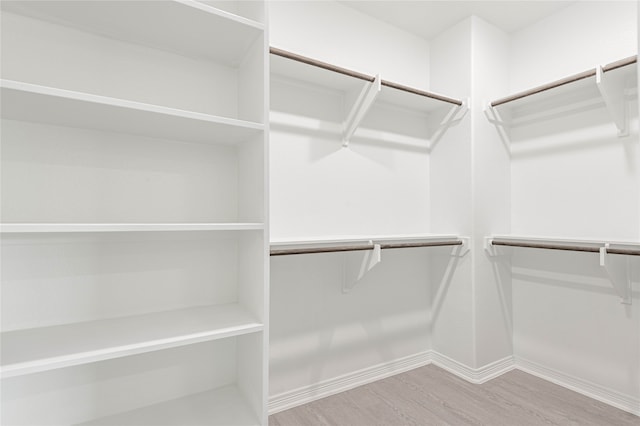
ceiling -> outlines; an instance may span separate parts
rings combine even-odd
[[[452,0],[430,1],[423,0],[407,1],[403,0],[373,1],[356,1],[344,0],[340,3],[395,26],[429,40],[434,38],[443,31],[470,16],[475,15],[500,28],[507,33],[511,33],[534,23],[575,2],[576,1],[526,1],[522,0],[500,1],[456,1]]]

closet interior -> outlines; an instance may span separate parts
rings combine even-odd
[[[638,3],[625,1],[490,2],[232,1],[1,1],[1,275],[1,424],[235,425],[268,424],[268,415],[432,362],[472,383],[482,383],[516,368],[640,416],[640,148],[638,140]]]

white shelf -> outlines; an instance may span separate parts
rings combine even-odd
[[[84,426],[116,425],[123,426],[186,426],[191,425],[234,426],[259,425],[260,422],[249,405],[240,392],[235,386],[225,386],[225,387],[154,405],[80,424]]]
[[[433,242],[441,242],[461,239],[456,235],[420,234],[396,234],[394,235],[349,236],[333,236],[322,238],[301,238],[282,240],[272,240],[270,243],[271,248],[277,249],[300,248],[321,248],[326,246],[366,244],[372,241],[375,244],[410,243]]]
[[[270,60],[271,74],[295,81],[299,81],[335,91],[347,92],[359,92],[368,81],[373,81],[374,76],[346,70],[362,77],[360,78],[349,75],[281,56],[272,53]],[[414,88],[403,86],[405,90],[387,86],[392,83],[382,80],[381,92],[377,95],[376,102],[387,104],[422,113],[429,113],[441,108],[451,107],[457,105],[435,98],[439,97],[451,99],[445,96]],[[314,61],[311,57],[304,60]],[[461,101],[450,99],[454,102]],[[334,65],[325,64],[330,67]]]
[[[359,236],[349,237],[345,236],[315,239],[283,240],[271,241],[271,256],[278,256],[292,254],[304,254],[334,252],[361,250],[372,250],[376,244],[380,244],[382,248],[412,248],[436,246],[459,245],[465,245],[465,240],[455,235],[374,235],[365,237]]]
[[[231,144],[241,142],[263,131],[264,124],[193,112],[125,100],[65,90],[9,80],[0,80],[2,108],[2,117],[8,119],[44,123],[65,126],[95,129],[104,131],[133,134],[148,137],[205,143],[222,143]]]
[[[101,232],[156,232],[179,231],[233,231],[256,230],[264,229],[264,223],[106,223],[5,223],[0,225],[0,233],[6,234],[11,233],[78,233]]]
[[[263,325],[255,320],[247,311],[237,304],[206,306],[112,319],[5,332],[1,334],[2,346],[2,378],[10,377],[72,366],[213,340],[257,332],[263,330]]]
[[[494,235],[487,238],[518,243],[544,244],[555,245],[565,245],[569,246],[574,245],[585,247],[589,247],[598,248],[608,244],[613,248],[624,248],[635,249],[640,248],[640,241],[601,240],[587,239],[564,238],[540,236],[510,235]]]
[[[574,109],[579,111],[583,107],[599,104],[606,104],[606,98],[604,100],[596,78],[597,70],[593,69],[520,92],[491,102],[494,108],[502,115],[501,119],[509,126],[514,126],[534,120],[543,119],[548,116],[553,116],[560,112]],[[611,64],[603,66],[603,79],[615,81],[621,91],[637,87],[637,63],[625,63],[631,59],[627,58],[622,66]],[[623,97],[625,93],[620,93],[616,94]]]
[[[263,33],[265,25],[195,1],[181,0],[177,1],[73,1],[62,2],[46,1],[2,1],[2,10],[56,23],[120,40],[178,53],[187,56],[207,59],[233,66],[237,66],[255,40]]]

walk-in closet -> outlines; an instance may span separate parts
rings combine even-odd
[[[550,424],[640,425],[640,157],[637,62],[640,9],[637,1],[390,1],[0,0],[0,191],[1,284],[0,289],[0,422],[4,425],[213,425],[218,426]]]

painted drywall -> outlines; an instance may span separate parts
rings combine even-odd
[[[273,74],[271,81],[270,184],[270,215],[272,240],[280,240],[348,235],[413,234],[429,232],[429,133],[425,116],[387,105],[374,105],[346,149],[341,146],[341,127],[347,113],[346,105],[353,95]],[[430,347],[428,330],[430,313],[428,249],[382,251],[382,259],[350,293],[342,293],[344,261],[358,268],[361,255],[333,254],[273,257],[271,262],[270,355],[270,396],[274,397],[299,389],[312,390],[323,382],[370,367],[427,351]],[[320,60],[415,87],[427,88],[429,79],[429,47],[426,41],[334,2],[278,2],[270,4],[271,45]]]
[[[431,332],[434,350],[468,366],[474,366],[473,308],[471,256],[453,258],[447,254],[433,254],[431,260],[432,314]],[[472,180],[471,163],[471,118],[468,113],[461,122],[449,129],[433,150],[431,157],[431,227],[434,232],[472,235],[472,225],[471,184]],[[431,82],[432,90],[465,99],[471,95],[471,20],[467,19],[448,30],[431,42]]]
[[[511,34],[509,74],[509,89],[503,94],[514,93],[601,65],[636,54],[636,14],[637,2],[633,1],[599,0],[601,1],[582,1],[576,2],[535,24]]]
[[[427,350],[429,345],[427,331],[429,321],[427,307],[429,289],[425,281],[429,269],[427,261],[429,248],[412,250],[385,250],[382,262],[376,266],[348,293],[342,293],[344,261],[358,264],[361,254],[333,254],[286,256],[274,258],[271,265],[271,299],[270,392],[272,396],[300,388],[311,387],[329,379]]]
[[[428,89],[429,79],[429,46],[427,41],[419,37],[333,1],[271,1],[269,5],[270,35],[270,42],[272,46],[287,50],[367,74],[380,74],[382,78],[418,88]]]
[[[550,109],[551,103],[537,116],[525,116],[510,131],[511,157],[511,220],[513,234],[638,241],[640,234],[640,161],[637,128],[637,104],[634,93],[628,93],[626,104],[632,128],[630,136],[618,138],[616,129],[594,86],[561,109]],[[621,305],[596,254],[563,253],[524,249],[505,250],[498,262],[511,262],[513,277],[513,333],[515,358],[537,370],[566,383],[579,383],[578,388],[591,390],[594,395],[617,403],[624,408],[640,412],[640,312],[638,308],[638,260],[629,260],[634,289],[633,306]],[[579,2],[544,20],[511,36],[510,69],[510,91],[516,91],[617,60],[637,53],[636,2],[608,2]],[[631,74],[630,83],[637,78]]]
[[[473,215],[472,236],[473,242],[471,254],[472,264],[475,349],[474,367],[479,368],[512,355],[512,316],[510,268],[503,263],[493,262],[484,247],[484,237],[488,235],[510,233],[510,153],[508,144],[501,139],[496,140],[496,128],[487,119],[484,109],[487,100],[505,88],[508,80],[508,69],[509,37],[505,32],[477,17],[471,19],[471,82],[473,103],[471,112],[472,186],[472,211]]]

